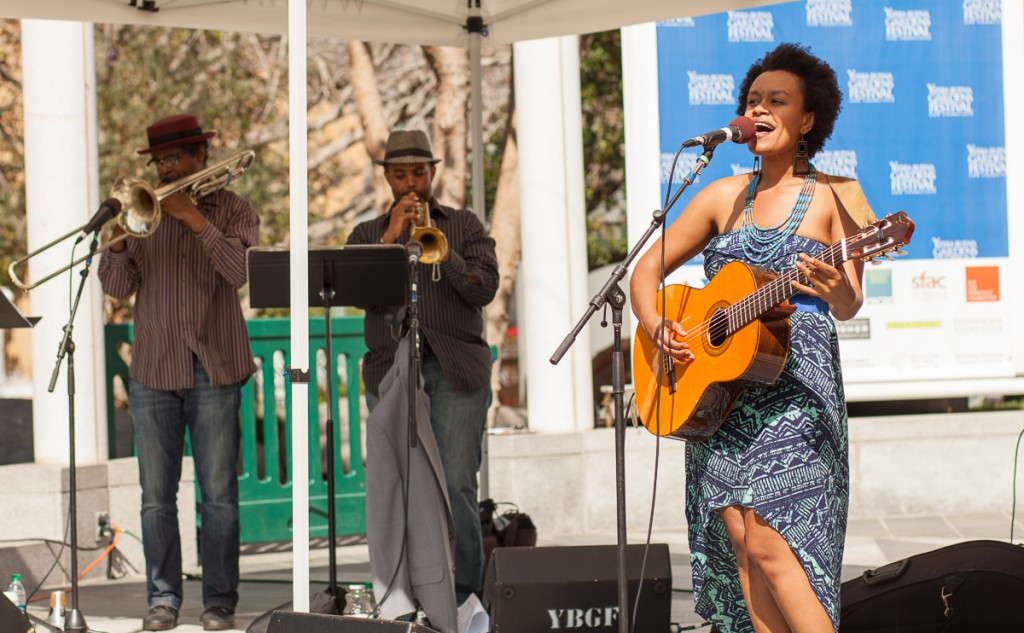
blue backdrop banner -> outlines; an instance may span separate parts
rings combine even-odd
[[[834,67],[843,95],[843,109],[831,138],[813,162],[821,172],[858,178],[878,216],[904,209],[917,223],[917,233],[907,252],[910,258],[954,259],[1008,256],[1007,239],[1000,0],[949,2],[894,0],[812,0],[660,23],[657,30],[663,194],[672,157],[683,140],[727,124],[735,115],[739,85],[750,64],[783,41],[803,44]],[[722,147],[702,177],[703,181],[751,169],[752,156],[742,148]],[[698,153],[687,150],[677,166],[675,183],[691,168]]]
[[[657,71],[662,195],[672,175],[674,189],[699,157],[699,150],[686,149],[671,175],[672,159],[683,140],[726,125],[737,115],[738,89],[750,64],[783,41],[805,45],[835,69],[843,95],[843,108],[831,138],[813,161],[820,172],[858,178],[877,216],[905,210],[917,225],[905,257],[864,270],[865,305],[855,319],[838,323],[845,380],[852,399],[931,397],[927,383],[938,379],[951,389],[967,378],[1015,377],[1015,320],[1011,308],[1018,290],[1006,280],[1012,273],[1008,225],[1001,0],[807,0],[742,11],[662,22],[657,25]],[[726,175],[750,172],[753,158],[746,148],[728,143],[717,148],[713,162],[669,214],[669,221],[679,221],[681,210],[702,184]],[[695,285],[707,283],[699,266],[684,266],[672,279]],[[859,395],[850,385],[863,385]]]

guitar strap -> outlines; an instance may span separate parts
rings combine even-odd
[[[825,176],[834,194],[847,212],[860,228],[876,221],[876,218],[857,179],[831,175]]]

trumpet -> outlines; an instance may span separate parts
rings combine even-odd
[[[176,181],[155,189],[142,179],[130,176],[121,179],[112,187],[110,197],[121,203],[121,211],[116,217],[116,222],[126,232],[99,245],[95,250],[31,284],[23,282],[16,272],[17,268],[24,264],[33,257],[83,231],[87,224],[82,225],[11,263],[8,270],[12,283],[23,291],[28,291],[73,268],[93,256],[130,237],[147,237],[155,231],[161,219],[160,201],[178,191],[185,193],[194,203],[203,197],[228,186],[248,169],[256,156],[253,150],[243,150],[222,161]]]
[[[409,240],[422,244],[422,253],[419,258],[419,263],[430,264],[440,261],[447,255],[448,243],[445,234],[435,227],[431,226],[428,201],[418,201],[416,205],[417,216],[414,220],[414,226]]]

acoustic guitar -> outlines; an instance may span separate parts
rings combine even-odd
[[[656,304],[660,315],[664,293],[665,315],[682,325],[695,360],[689,363],[680,362],[663,353],[641,327],[637,328],[633,349],[633,382],[640,418],[648,430],[657,435],[692,441],[704,441],[718,429],[741,394],[747,388],[772,384],[781,373],[789,353],[790,315],[795,308],[787,302],[795,292],[791,282],[808,283],[796,267],[780,274],[736,261],[728,264],[702,289],[670,284],[657,294]],[[915,226],[904,212],[897,212],[863,228],[825,250],[817,259],[836,267],[849,260],[869,260],[897,250],[909,242]]]

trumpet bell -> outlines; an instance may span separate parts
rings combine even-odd
[[[418,261],[423,264],[432,264],[443,259],[446,255],[448,250],[448,243],[445,235],[438,229],[434,227],[423,227],[414,231],[410,237],[410,240],[419,242],[423,247],[423,251]]]

